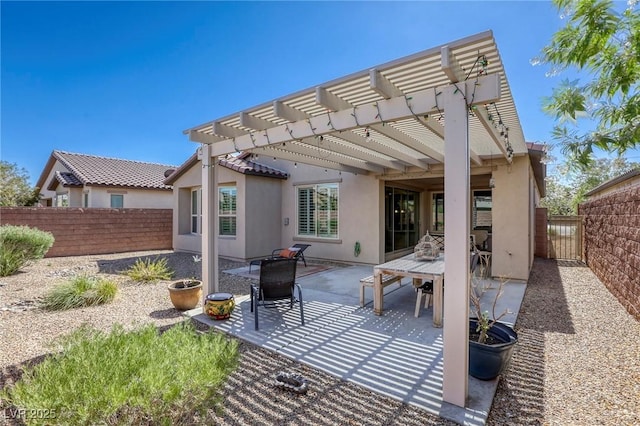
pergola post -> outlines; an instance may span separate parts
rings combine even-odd
[[[218,180],[219,168],[217,164],[216,157],[211,157],[211,145],[203,143],[201,160],[202,166],[202,224],[201,228],[202,232],[202,276],[203,286],[206,291],[203,296],[218,291],[218,263],[217,246],[218,224]]]
[[[470,177],[468,107],[465,98],[465,84],[447,87],[442,93],[446,115],[444,132],[445,138],[445,235],[446,259],[445,266],[446,290],[444,296],[443,361],[443,400],[461,407],[465,406],[468,390],[468,322],[469,300],[469,267],[470,203],[469,199]]]

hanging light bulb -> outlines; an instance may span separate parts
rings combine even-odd
[[[298,162],[294,163],[294,168],[297,168],[297,163]]]

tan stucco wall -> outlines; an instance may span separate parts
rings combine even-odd
[[[382,209],[379,202],[384,186],[381,181],[371,176],[356,175],[346,172],[341,173],[335,170],[327,170],[312,166],[300,165],[296,168],[285,162],[277,162],[272,166],[289,172],[291,176],[283,185],[282,196],[282,216],[289,219],[289,226],[283,226],[282,239],[282,248],[298,242],[312,244],[305,252],[305,257],[351,262],[377,264],[381,259],[380,230]],[[339,239],[326,239],[302,237],[296,236],[297,230],[296,195],[297,187],[301,184],[337,182],[339,189]],[[360,255],[356,257],[354,253],[355,242],[360,242],[361,250]]]
[[[282,196],[283,180],[253,176],[246,176],[245,196],[241,198],[238,193],[238,203],[242,199],[244,206],[243,221],[238,223],[238,228],[243,227],[246,258],[259,258],[271,255],[273,250],[282,247],[282,237],[284,222],[282,211]],[[293,224],[290,218],[288,227],[292,228]]]
[[[241,260],[264,257],[271,254],[273,249],[281,247],[282,242],[281,202],[282,180],[242,174],[220,166],[218,179],[219,186],[235,186],[237,191],[237,224],[235,236],[218,236],[218,253],[222,256]],[[173,219],[173,244],[175,250],[201,253],[202,236],[190,233],[190,189],[201,186],[202,170],[199,162],[174,182],[173,207],[175,213]]]
[[[171,209],[173,205],[172,191],[145,189],[128,189],[114,188],[90,187],[90,194],[89,207],[94,208],[110,208],[110,198],[111,194],[123,194],[123,208],[150,208]]]
[[[501,165],[495,168],[493,175],[495,179],[495,186],[493,190],[492,203],[493,226],[492,233],[492,275],[498,277],[507,277],[520,280],[528,279],[532,253],[532,221],[533,209],[530,202],[532,198],[530,186],[530,170],[528,157],[515,157],[512,165]]]
[[[297,242],[312,244],[305,253],[305,257],[368,264],[378,264],[384,261],[384,193],[385,181],[372,176],[358,175],[299,164],[295,167],[291,162],[259,159],[265,164],[290,174],[289,179],[285,180],[243,175],[225,168],[220,168],[219,185],[236,183],[238,199],[238,220],[236,237],[220,237],[218,241],[219,255],[241,259],[259,258],[271,253],[274,248],[287,247]],[[533,260],[534,244],[534,206],[538,204],[540,198],[528,157],[516,157],[511,165],[493,163],[493,172],[496,185],[493,191],[492,223],[493,275],[526,281]],[[335,182],[339,184],[339,237],[335,239],[297,237],[296,191],[300,184]],[[174,249],[201,252],[201,236],[177,233],[179,214],[174,214]],[[178,208],[179,189],[200,186],[201,168],[199,163],[178,179],[174,186],[174,206]],[[429,213],[431,190],[421,191],[420,222],[420,233],[424,234],[430,221]],[[355,241],[360,242],[361,252],[359,256],[354,255]],[[398,182],[389,181],[387,185],[398,186]],[[190,194],[185,190],[187,202]],[[475,189],[484,189],[482,185]]]

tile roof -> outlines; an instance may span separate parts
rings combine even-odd
[[[247,160],[241,156],[238,156],[219,160],[219,164],[224,167],[228,168],[247,175],[253,175],[277,178],[282,179],[287,179],[288,175],[286,172],[255,162]]]
[[[243,174],[261,176],[282,179],[286,179],[290,176],[286,172],[258,163],[247,160],[248,153],[244,153],[235,158],[219,159],[219,164],[224,167],[238,172]],[[163,181],[168,185],[173,185],[177,179],[193,166],[199,163],[197,152],[190,157],[178,168]]]
[[[52,156],[68,169],[71,173],[56,173],[56,179],[63,184],[70,184],[64,182],[77,182],[81,185],[160,189],[170,190],[172,186],[164,184],[165,172],[169,169],[176,169],[177,166],[144,162],[57,151],[53,151]]]
[[[48,190],[54,190],[59,184],[66,187],[73,186],[83,186],[82,182],[74,175],[72,173],[66,172],[56,171],[54,176],[49,185]]]

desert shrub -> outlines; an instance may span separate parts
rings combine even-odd
[[[107,333],[83,327],[62,340],[63,351],[47,358],[41,363],[25,370],[21,380],[13,386],[0,392],[0,396],[16,409],[32,409],[47,407],[54,417],[54,424],[193,424],[194,415],[202,414],[211,408],[220,408],[221,395],[220,390],[227,377],[238,364],[238,342],[218,333],[200,333],[189,322],[179,324],[160,334],[152,324],[127,332],[119,325]]]
[[[54,238],[52,234],[48,232],[26,226],[4,225],[0,227],[0,276],[6,276],[14,274],[21,268],[28,265],[31,262],[43,258],[46,253],[54,243]]]
[[[114,299],[117,292],[117,285],[112,281],[96,277],[82,275],[77,276],[66,282],[55,287],[45,295],[41,303],[42,308],[48,310],[64,310],[81,307],[97,305],[111,302]]]
[[[124,274],[133,280],[139,282],[155,282],[159,280],[168,280],[172,278],[174,272],[168,267],[167,258],[156,258],[154,261],[149,258],[143,260],[139,258],[131,267],[124,272]]]

